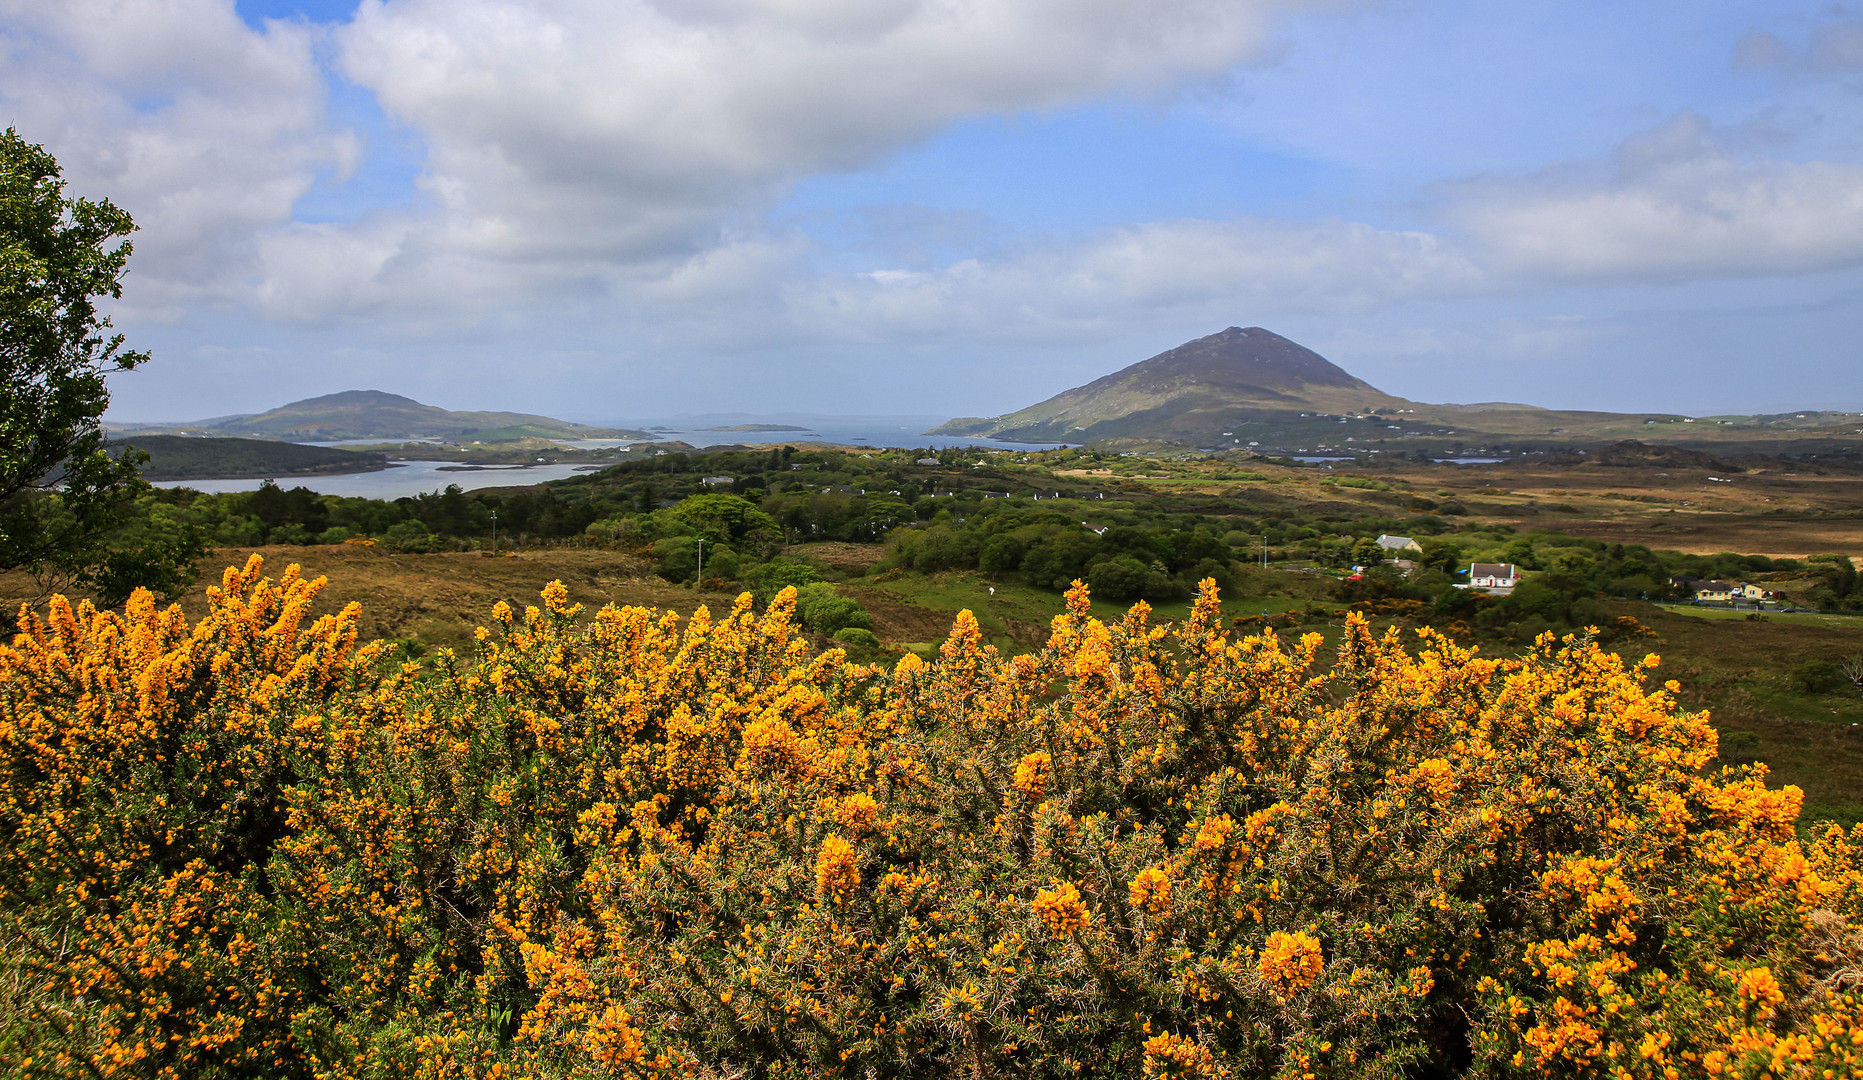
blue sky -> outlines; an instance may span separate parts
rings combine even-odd
[[[373,386],[455,408],[516,408],[599,422],[698,411],[991,414],[1011,410],[1225,325],[1264,325],[1311,346],[1387,391],[1423,400],[1523,400],[1548,406],[1717,413],[1812,406],[1863,408],[1863,109],[1863,11],[1819,3],[1283,3],[1183,0],[1078,5],[1055,0],[376,0],[366,2],[75,0],[55,7],[0,2],[0,111],[64,162],[73,191],[122,203],[143,227],[117,324],[157,359],[114,385],[116,419],[180,419],[262,409],[296,397]]]

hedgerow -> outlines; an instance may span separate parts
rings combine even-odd
[[[56,600],[0,652],[0,1073],[22,1076],[316,1077],[985,1076],[1852,1076],[1863,1053],[1863,831],[1797,830],[1799,791],[1767,788],[1763,766],[1711,771],[1716,733],[1651,679],[1655,658],[1629,665],[1584,636],[1545,638],[1519,660],[1485,659],[1426,631],[1409,651],[1355,617],[1330,661],[1316,637],[1230,636],[1207,582],[1189,619],[1157,627],[1142,603],[1112,625],[1092,619],[1080,586],[1039,654],[1001,657],[963,613],[935,661],[908,656],[889,672],[811,650],[794,629],[791,590],[758,615],[747,597],[719,617],[609,608],[586,617],[557,584],[522,614],[499,604],[474,656],[396,665],[356,636],[357,609],[310,620],[318,582],[263,578],[257,559],[228,573],[199,624],[139,593],[118,613]]]

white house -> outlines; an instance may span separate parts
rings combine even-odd
[[[1470,587],[1501,595],[1509,594],[1518,584],[1522,576],[1515,564],[1473,563],[1470,568]]]

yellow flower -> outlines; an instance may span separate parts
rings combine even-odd
[[[1153,866],[1142,870],[1134,877],[1129,886],[1129,898],[1131,906],[1155,913],[1162,912],[1170,906],[1171,880],[1167,872],[1161,867]]]
[[[1145,1042],[1144,1077],[1160,1080],[1188,1080],[1218,1075],[1214,1057],[1207,1048],[1181,1036],[1166,1033],[1155,1036]]]
[[[644,1047],[640,1032],[630,1025],[632,1018],[626,1009],[611,1005],[589,1025],[588,1039],[590,1054],[603,1068],[613,1070],[625,1063],[638,1062],[643,1058]]]
[[[1052,757],[1047,751],[1036,751],[1023,756],[1016,766],[1012,786],[1033,801],[1039,801],[1045,793],[1052,764]]]
[[[752,767],[779,774],[797,774],[807,772],[809,767],[809,752],[802,739],[786,721],[777,716],[766,716],[746,724],[742,732],[743,760]]]
[[[1051,932],[1058,936],[1066,936],[1087,927],[1092,920],[1075,885],[1070,882],[1057,882],[1054,888],[1040,891],[1031,906]]]
[[[1741,997],[1759,1009],[1768,1010],[1784,1001],[1784,994],[1768,967],[1756,967],[1742,972],[1736,982],[1736,991]]]
[[[866,792],[858,792],[842,799],[835,805],[834,817],[841,826],[856,836],[873,829],[877,822],[880,810],[879,804]]]
[[[852,845],[838,835],[829,834],[822,842],[815,862],[816,892],[818,897],[838,905],[850,898],[860,885],[857,854]]]
[[[1304,931],[1291,932],[1276,931],[1270,935],[1257,963],[1258,973],[1279,996],[1290,997],[1313,984],[1323,971],[1324,961],[1321,941]]]
[[[1203,819],[1192,843],[1193,850],[1203,853],[1213,852],[1222,848],[1236,828],[1236,823],[1228,814]]]

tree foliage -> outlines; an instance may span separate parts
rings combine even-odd
[[[1863,1047],[1863,830],[1794,832],[1800,793],[1767,788],[1763,766],[1712,771],[1716,733],[1646,674],[1582,637],[1543,640],[1520,660],[1483,659],[1426,633],[1415,656],[1353,619],[1338,657],[1324,661],[1318,637],[1230,636],[1207,584],[1189,620],[1161,628],[1141,603],[1117,624],[1092,619],[1079,587],[1040,654],[1002,658],[963,613],[937,658],[882,671],[811,653],[794,633],[789,592],[759,616],[747,596],[719,618],[608,608],[588,618],[555,583],[522,614],[500,603],[472,661],[440,653],[430,674],[356,643],[357,608],[311,622],[318,582],[263,579],[258,561],[228,572],[199,625],[139,593],[120,614],[54,601],[0,657],[0,1071],[17,1076],[325,1077],[972,1076],[1856,1076]]]
[[[123,335],[109,335],[110,321],[95,310],[98,298],[117,298],[131,245],[124,239],[135,228],[128,214],[109,202],[66,197],[58,163],[50,154],[9,129],[0,136],[0,569],[54,565],[74,573],[94,563],[101,538],[118,523],[115,511],[137,484],[135,455],[108,455],[99,421],[109,399],[105,375],[130,369],[148,358],[145,353],[125,349]]]

